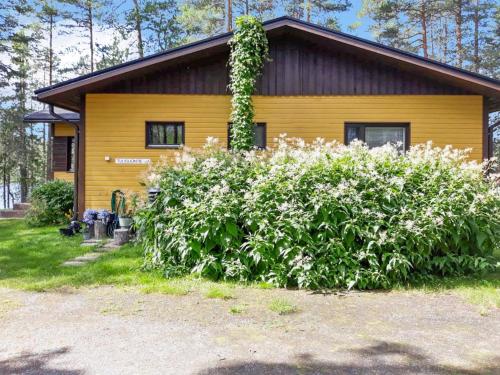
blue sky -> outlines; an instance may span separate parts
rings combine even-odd
[[[370,24],[369,19],[365,17],[362,19],[358,18],[357,14],[361,8],[362,0],[351,0],[352,4],[351,9],[347,12],[343,13],[339,18],[342,25],[342,31],[357,35],[358,36],[363,38],[372,39],[372,37],[368,29]],[[355,31],[349,31],[348,26],[356,22],[361,22],[361,26]]]

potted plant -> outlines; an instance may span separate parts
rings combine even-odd
[[[98,211],[97,216],[97,220],[100,220],[103,224],[107,225],[109,221],[111,216],[109,211],[105,209],[102,209]]]
[[[119,226],[122,228],[131,228],[133,221],[133,217],[136,207],[137,207],[138,197],[136,193],[129,193],[129,201],[124,193],[120,192],[119,195],[119,201],[117,205],[117,210],[119,222]]]
[[[127,212],[125,213],[120,214],[119,219],[119,226],[122,228],[130,228],[133,222],[132,214],[129,212]]]
[[[88,209],[84,211],[82,222],[86,225],[83,231],[83,238],[84,240],[88,240],[92,238],[93,237],[94,229],[94,222],[97,218],[97,211],[96,211],[92,209]]]

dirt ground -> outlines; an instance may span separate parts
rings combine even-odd
[[[180,296],[141,293],[109,287],[44,293],[32,293],[0,289],[0,374],[121,374],[347,374],[500,374],[500,310],[494,310],[485,315],[478,308],[453,295],[412,292],[330,294],[314,294],[302,291],[264,290],[245,288],[235,290],[235,298],[230,300],[208,299],[200,293]],[[296,305],[298,311],[286,316],[269,310],[269,302],[276,298],[284,298]]]

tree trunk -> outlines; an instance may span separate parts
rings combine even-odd
[[[311,20],[311,0],[306,0],[306,18],[307,22],[310,22]]]
[[[248,15],[249,13],[249,0],[245,0],[245,14]]]
[[[435,51],[435,22],[431,22],[430,25],[430,49],[431,57],[435,59],[436,56]]]
[[[227,32],[232,31],[232,0],[227,0]]]
[[[479,67],[480,63],[479,58],[479,22],[480,24],[479,13],[480,1],[476,0],[475,5],[473,18],[474,28],[474,46],[473,59],[474,71],[477,72],[479,71]]]
[[[50,15],[49,24],[49,57],[48,55],[49,63],[49,86],[52,85],[53,81],[53,33],[54,19],[52,14]]]
[[[28,171],[26,167],[26,165],[21,165],[19,169],[20,177],[20,184],[21,202],[23,203],[27,202],[28,192]]]
[[[462,34],[462,30],[463,18],[462,11],[463,5],[462,0],[455,0],[455,25],[456,39],[457,61],[457,65],[461,68],[463,65],[463,55]]]
[[[106,225],[99,220],[95,220],[97,221],[94,221],[94,236],[96,240],[104,240],[106,237]]]
[[[19,138],[20,142],[19,147],[20,158],[19,163],[19,174],[20,194],[21,202],[23,203],[27,201],[28,193],[28,144],[26,132],[26,128],[22,122],[18,125],[19,129]],[[21,109],[21,113],[25,112]],[[21,105],[21,108],[25,106]]]
[[[3,173],[2,180],[3,185],[2,188],[2,192],[3,208],[7,208],[7,200],[6,202],[7,196],[7,191],[6,180],[7,182],[6,173],[6,164],[5,160],[3,164],[3,170],[2,168]]]
[[[92,3],[88,1],[88,20],[90,49],[90,69],[92,73],[94,70],[94,51],[93,30],[93,14]]]
[[[420,14],[421,18],[422,36],[422,44],[423,54],[426,59],[428,56],[428,51],[427,30],[427,12],[426,1],[422,0],[421,5],[421,10]]]
[[[448,62],[448,24],[447,20],[445,20],[444,29],[444,41],[443,58],[443,62],[446,63]]]
[[[118,228],[120,229],[115,229],[114,234],[114,243],[117,245],[122,245],[128,242],[130,237],[129,234],[129,229],[127,228]]]
[[[144,57],[144,48],[142,34],[142,22],[140,6],[139,5],[138,0],[133,0],[134,6],[134,11],[135,29],[137,36],[138,53],[141,58]]]
[[[12,194],[11,193],[10,188],[11,178],[10,180],[10,175],[7,175],[7,181],[6,179],[7,189],[7,203],[6,208],[9,208],[10,206],[10,199]]]

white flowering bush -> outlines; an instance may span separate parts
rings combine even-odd
[[[500,244],[500,189],[483,177],[482,165],[467,161],[467,152],[448,148],[434,148],[431,144],[416,146],[403,155],[393,145],[369,150],[362,142],[347,146],[318,140],[313,144],[281,138],[276,149],[265,152],[232,153],[221,149],[212,141],[202,152],[184,152],[174,165],[163,164],[151,172],[162,191],[157,200],[140,211],[136,219],[148,267],[163,268],[167,276],[194,272],[213,278],[245,281],[262,280],[281,286],[295,286],[309,288],[387,288],[394,285],[440,276],[468,274],[495,268],[491,254]]]

